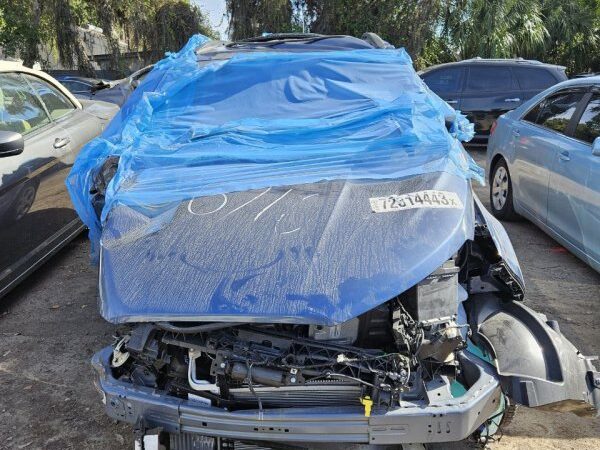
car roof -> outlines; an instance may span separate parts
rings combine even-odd
[[[373,33],[365,33],[362,38],[345,35],[326,35],[311,33],[276,33],[235,41],[212,41],[198,48],[196,52],[200,60],[227,59],[238,53],[257,52],[301,52],[347,50],[382,48],[392,47]]]
[[[600,86],[600,75],[596,75],[592,76],[584,77],[570,79],[557,84],[552,86],[552,90],[556,90],[572,86],[587,86],[594,85]]]
[[[102,80],[95,78],[85,77],[73,75],[63,75],[59,76],[56,76],[56,79],[60,81],[75,81],[92,84],[96,84],[102,81]]]
[[[20,62],[12,61],[0,60],[0,73],[7,73],[11,72],[26,73],[41,78],[56,88],[72,102],[77,107],[81,109],[82,105],[77,98],[54,78],[45,72],[38,70],[32,69],[22,65]]]
[[[522,66],[554,67],[553,68],[565,69],[565,67],[559,65],[544,63],[540,61],[520,58],[508,58],[504,59],[498,58],[486,58],[477,57],[454,62],[440,64],[429,67],[419,72],[420,73],[426,73],[432,70],[444,67],[479,65],[499,65]]]

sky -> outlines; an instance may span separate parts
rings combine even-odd
[[[192,0],[192,2],[199,6],[204,13],[208,15],[209,22],[212,28],[219,33],[222,39],[225,39],[227,35],[228,18],[226,16],[226,9],[225,0]]]

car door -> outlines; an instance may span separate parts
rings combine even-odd
[[[547,224],[548,214],[548,192],[550,180],[550,174],[560,153],[573,146],[572,139],[565,135],[572,117],[586,92],[586,88],[567,88],[552,94],[530,109],[512,129],[514,154],[513,167],[511,174],[513,185],[513,198],[518,210],[524,210],[529,217],[543,224]]]
[[[90,140],[99,134],[102,130],[104,121],[80,108],[74,108],[70,101],[58,89],[42,79],[26,73],[24,76],[39,96],[48,110],[53,121],[65,130],[65,137],[68,141],[60,151],[62,162],[68,166],[68,170],[64,174],[65,178],[81,148]],[[69,200],[69,206],[73,208],[70,202]]]
[[[566,78],[558,80],[550,69],[543,67],[533,67],[528,65],[526,66],[518,66],[512,67],[512,71],[520,87],[520,97],[522,101],[527,101],[544,90],[566,79]]]
[[[444,67],[432,70],[423,74],[423,80],[431,90],[444,100],[455,109],[460,109],[460,99],[464,78],[465,68],[458,66],[452,66],[450,67]]]
[[[475,131],[475,136],[472,144],[486,144],[491,128],[496,119],[502,114],[519,106],[522,102],[519,89],[513,77],[510,67],[497,64],[486,65],[478,63],[469,66],[465,87],[462,94],[460,110],[474,123]]]
[[[600,262],[600,157],[592,154],[592,143],[600,134],[600,92],[586,94],[580,105],[580,110],[574,117],[568,134],[572,136],[558,153],[550,176],[548,210],[548,226],[583,253]]]
[[[22,133],[24,140],[24,149],[22,154],[0,158],[0,239],[2,250],[0,254],[0,297],[48,256],[54,246],[80,225],[69,198],[64,181],[70,166],[67,160],[71,160],[68,133],[51,117],[72,114],[78,109],[70,102],[64,105],[62,112],[47,109],[39,96],[21,73],[0,73],[0,109],[2,117],[0,129]]]

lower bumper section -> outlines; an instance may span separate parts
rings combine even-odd
[[[463,373],[470,387],[466,393],[460,397],[429,403],[407,403],[394,410],[374,410],[370,417],[365,417],[363,408],[355,406],[307,408],[291,408],[237,411],[231,412],[219,408],[202,405],[195,401],[176,398],[159,391],[119,381],[112,377],[109,362],[112,350],[109,346],[93,356],[92,363],[97,374],[97,386],[104,395],[107,415],[115,419],[141,425],[146,428],[160,428],[169,433],[191,433],[238,440],[272,442],[393,444],[443,442],[462,440],[469,436],[498,409],[501,392],[495,369],[490,365],[467,352],[460,353],[460,357]]]

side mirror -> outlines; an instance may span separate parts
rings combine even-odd
[[[0,131],[0,157],[5,157],[17,155],[22,153],[24,149],[24,141],[23,137],[20,133],[9,131]]]
[[[598,137],[593,141],[592,148],[592,154],[595,156],[600,156],[600,137]]]

